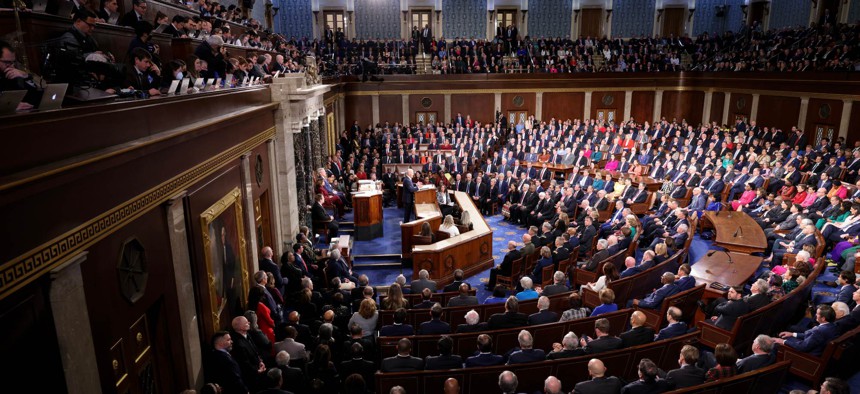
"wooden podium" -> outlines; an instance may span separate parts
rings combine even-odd
[[[355,239],[361,241],[375,239],[383,236],[383,216],[382,201],[383,195],[380,191],[356,192],[352,197],[354,213],[354,226],[355,230],[354,235]]]

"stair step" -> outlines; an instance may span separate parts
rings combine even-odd
[[[381,258],[401,259],[401,254],[397,253],[398,254],[386,254],[354,255],[351,257],[354,259],[379,258]]]
[[[388,261],[368,263],[363,263],[353,262],[353,268],[371,268],[394,267],[400,267],[402,262],[398,261]]]

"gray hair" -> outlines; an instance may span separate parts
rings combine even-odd
[[[330,251],[329,254],[331,258],[336,260],[340,258],[341,257],[341,253],[340,250],[335,248]]]
[[[524,276],[524,277],[520,279],[520,283],[523,288],[527,290],[532,288],[533,286],[533,282],[531,278],[527,276]]]
[[[753,285],[752,288],[756,288],[757,289],[757,293],[762,294],[764,294],[768,292],[769,286],[766,280],[762,279],[758,279]]]
[[[770,336],[764,334],[760,334],[755,338],[755,342],[763,352],[769,353],[772,351],[774,342]]]
[[[206,40],[209,45],[213,47],[219,47],[224,45],[224,41],[222,37],[217,35],[210,35]]]
[[[540,296],[538,299],[537,304],[539,310],[544,310],[548,309],[550,305],[550,301],[548,297],[544,296]]]
[[[467,324],[472,325],[474,325],[478,323],[480,318],[479,314],[474,309],[469,311],[468,311],[465,316],[465,320]]]
[[[844,316],[850,313],[850,309],[846,303],[840,301],[836,301],[838,302],[834,302],[831,306],[837,313],[841,311],[843,315]]]
[[[571,331],[566,334],[563,338],[562,343],[564,349],[569,350],[573,350],[577,348],[579,343],[579,339],[575,333]]]
[[[520,345],[521,348],[531,348],[533,345],[533,338],[532,334],[528,331],[523,329],[519,332],[518,337],[518,341]]]
[[[401,287],[406,284],[406,279],[404,275],[402,274],[401,274],[396,277],[395,282],[401,285]]]
[[[288,366],[290,362],[290,356],[288,352],[282,350],[276,354],[276,364],[279,366]]]
[[[565,275],[564,273],[560,271],[556,271],[553,276],[553,279],[555,283],[559,283],[563,281],[565,279]]]
[[[419,271],[419,278],[422,279],[428,279],[429,277],[429,272],[425,269],[423,269]]]
[[[597,245],[599,249],[606,249],[608,246],[608,241],[605,239],[599,239]]]

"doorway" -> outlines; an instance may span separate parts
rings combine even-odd
[[[603,36],[603,8],[586,8],[582,10],[580,35],[584,37],[590,37],[599,38]]]
[[[662,37],[668,37],[671,35],[675,37],[681,37],[683,32],[685,23],[684,18],[685,8],[665,8],[662,16],[663,20],[662,31]]]

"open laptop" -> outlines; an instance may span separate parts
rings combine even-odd
[[[248,86],[250,82],[250,81],[249,77],[246,76],[242,81],[241,86]]]
[[[31,9],[35,12],[41,13],[45,13],[47,9],[48,1],[49,0],[33,0],[33,9]]]
[[[214,83],[215,83],[215,79],[213,78],[211,78],[206,81],[206,88],[213,87]]]
[[[53,110],[60,109],[68,88],[68,84],[49,84],[45,89],[43,93],[42,99],[38,108],[41,111]]]
[[[109,18],[107,21],[107,23],[112,25],[116,25],[120,17],[120,14],[117,12],[113,12],[109,17]]]
[[[162,24],[155,28],[153,32],[154,33],[163,33],[164,29],[165,30],[169,24]]]
[[[272,75],[274,76],[271,78],[275,79],[273,78],[278,78],[281,72],[282,71],[277,71]]]
[[[216,89],[218,89],[222,87],[222,80],[221,78],[217,78],[214,85]]]
[[[14,91],[10,91],[0,92],[0,115],[6,115],[15,113],[18,105],[23,99],[26,96],[27,92],[26,90],[16,90]]]
[[[183,94],[187,93],[190,81],[190,79],[188,78],[184,78],[181,83],[179,92],[177,93],[179,94]]]
[[[203,84],[205,81],[205,79],[201,77],[200,77],[196,79],[194,84],[193,86],[198,89],[202,89],[203,88]]]
[[[179,80],[173,80],[170,85],[167,91],[167,95],[175,95],[180,82]]]
[[[114,98],[119,97],[115,94],[108,93],[103,90],[91,87],[92,88],[84,89],[73,87],[71,93],[67,97],[72,100],[82,102],[89,102],[113,99]]]

